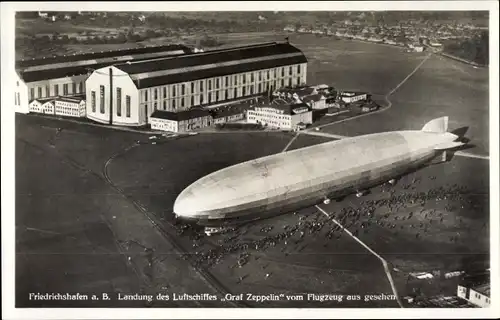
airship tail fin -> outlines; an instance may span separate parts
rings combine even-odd
[[[422,127],[422,131],[427,132],[439,133],[443,133],[447,132],[448,128],[448,116],[444,116],[444,117],[434,119],[425,124],[423,128]]]

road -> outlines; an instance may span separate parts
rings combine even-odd
[[[380,260],[382,264],[387,277],[394,295],[396,297],[398,304],[401,308],[404,308],[400,298],[396,287],[391,274],[387,261],[367,245],[341,224],[334,218],[327,213],[327,212],[317,205],[315,207],[328,218],[328,219],[332,221],[348,234],[349,236],[360,244],[372,254]]]

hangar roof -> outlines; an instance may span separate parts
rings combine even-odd
[[[71,62],[85,60],[109,58],[120,56],[144,54],[165,51],[183,50],[187,53],[190,49],[184,45],[178,44],[172,45],[152,46],[137,48],[131,48],[119,50],[112,50],[100,52],[96,52],[72,55],[60,56],[56,56],[39,59],[28,59],[15,61],[16,69],[20,69],[35,66],[58,63]]]
[[[129,74],[136,85],[139,89],[168,84],[184,82],[219,76],[300,63],[306,63],[307,59],[299,49],[288,43],[271,42],[241,47],[236,47],[210,51],[188,54],[180,56],[140,61],[116,65],[116,67]]]
[[[165,46],[160,46],[111,51],[79,55],[48,58],[49,59],[27,60],[16,63],[16,67],[21,78],[26,82],[32,82],[87,74],[89,70],[98,69],[112,65],[115,59],[121,63],[125,60],[133,61],[138,60],[151,59],[151,56],[171,56],[173,51],[182,50],[189,53],[189,48],[182,45],[167,45]]]
[[[182,121],[203,117],[210,116],[210,114],[207,110],[199,109],[189,109],[191,110],[187,110],[179,112],[173,112],[158,110],[154,111],[152,115],[151,114],[151,118],[157,118],[175,121]]]

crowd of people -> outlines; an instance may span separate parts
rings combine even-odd
[[[241,267],[249,261],[251,252],[261,252],[279,245],[283,245],[282,251],[286,256],[288,252],[303,250],[304,246],[299,245],[307,234],[316,234],[320,237],[324,237],[323,246],[327,247],[331,241],[341,238],[344,233],[343,227],[347,229],[355,236],[366,234],[375,226],[388,229],[395,235],[405,232],[405,237],[410,235],[416,239],[420,239],[425,234],[431,232],[433,227],[440,228],[445,223],[464,227],[460,215],[456,214],[457,210],[469,209],[475,206],[474,200],[467,195],[473,194],[464,186],[456,184],[437,187],[424,192],[417,192],[415,187],[419,180],[415,179],[410,184],[402,185],[397,193],[396,188],[384,189],[384,195],[376,199],[361,201],[355,205],[350,204],[332,212],[330,219],[322,214],[294,214],[299,216],[294,225],[284,225],[281,231],[277,226],[266,225],[257,230],[250,225],[234,229],[212,238],[211,249],[202,249],[204,242],[200,233],[191,236],[194,240],[193,247],[200,248],[196,253],[195,263],[201,266],[210,267],[222,262],[226,257],[237,254],[244,255],[244,259],[238,258],[236,266]],[[452,235],[448,240],[452,243],[459,241],[459,235]],[[331,218],[335,219],[342,227],[332,221]],[[326,226],[328,231],[320,233]]]

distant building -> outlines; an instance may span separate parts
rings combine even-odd
[[[271,105],[255,107],[255,110],[247,110],[247,122],[250,123],[261,124],[273,128],[287,130],[296,130],[303,125],[312,124],[312,110],[305,104],[295,104],[293,105]]]
[[[302,100],[302,101],[313,109],[323,109],[327,108],[325,95],[324,96],[320,94],[312,94],[314,95],[305,96]]]
[[[367,98],[367,93],[359,92],[342,92],[340,96],[342,101],[343,101],[348,104],[360,101],[365,101]]]
[[[211,110],[211,114],[213,119],[213,123],[216,124],[221,124],[234,121],[243,120],[245,116],[245,111],[243,108],[235,107],[223,107],[217,110]]]
[[[58,115],[72,117],[86,117],[86,104],[85,100],[82,95],[77,97],[59,97],[54,100],[55,110],[55,114]]]
[[[465,277],[457,287],[457,296],[479,307],[489,307],[491,302],[490,284],[489,279],[489,274],[485,275]]]
[[[77,97],[65,97],[45,98],[35,99],[29,103],[29,112],[55,115],[73,117],[85,117],[85,112],[86,108],[85,101],[82,95]]]
[[[209,111],[200,109],[193,109],[179,112],[173,112],[157,110],[151,115],[151,129],[155,130],[177,132],[186,132],[205,127],[211,126],[213,122]]]
[[[34,113],[50,114],[54,114],[54,107],[51,99],[37,99],[39,100],[34,100],[29,103],[29,112]]]

